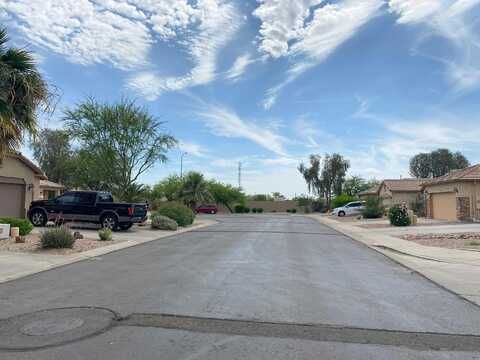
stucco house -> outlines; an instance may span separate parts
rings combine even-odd
[[[40,198],[46,200],[59,196],[65,191],[65,186],[62,185],[48,180],[40,180]]]
[[[425,179],[385,179],[376,187],[368,190],[359,194],[360,198],[365,199],[372,196],[379,196],[382,200],[383,206],[388,207],[405,203],[409,206],[416,201],[422,196],[422,185]]]
[[[24,217],[32,200],[42,199],[40,184],[40,180],[47,180],[47,178],[41,169],[20,153],[11,153],[3,156],[0,160],[0,216]]]
[[[424,183],[423,188],[426,194],[427,200],[427,216],[434,219],[453,221],[480,221],[480,164],[463,169],[452,171],[443,176],[432,179]]]

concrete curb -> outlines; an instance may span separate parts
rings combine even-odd
[[[22,256],[35,257],[41,258],[33,269],[17,272],[13,275],[4,275],[0,274],[0,283],[4,283],[48,270],[101,256],[107,254],[135,246],[186,233],[198,229],[216,224],[217,222],[213,220],[203,220],[197,224],[186,228],[182,228],[174,232],[168,233],[166,232],[153,239],[135,240],[128,240],[118,243],[90,250],[81,253],[69,255],[47,255],[33,254],[11,253],[8,252],[0,253],[0,260],[2,257],[21,258]]]
[[[475,265],[458,263],[450,263],[407,253],[386,247],[377,245],[372,242],[366,241],[364,236],[361,236],[357,233],[347,231],[333,221],[321,218],[314,215],[307,216],[316,220],[320,223],[341,233],[350,239],[356,241],[369,248],[385,256],[396,263],[406,268],[454,295],[476,307],[480,306],[480,295],[476,294],[478,290],[478,281],[474,284],[469,284],[469,291],[466,291],[462,283],[464,279],[457,275],[465,275],[462,273],[457,273],[454,280],[445,276],[445,274],[452,275],[451,268],[445,268],[445,266],[455,266],[468,267],[470,276],[477,278],[478,271]],[[433,271],[429,271],[427,266],[419,265],[420,263],[425,264],[437,264]]]
[[[337,221],[322,217],[311,215],[309,217],[314,219],[323,224],[343,234],[363,243],[372,248],[381,248],[385,250],[420,259],[434,261],[451,264],[458,264],[478,267],[480,264],[480,253],[464,249],[448,249],[424,246],[398,238],[389,233],[383,234],[378,231],[371,231],[370,229],[356,228],[352,225],[339,223]]]

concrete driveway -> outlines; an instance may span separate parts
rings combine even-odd
[[[0,323],[0,359],[6,359],[200,359],[386,359],[470,359],[480,357],[480,309],[372,250],[309,218],[283,215],[241,215],[237,216],[215,216],[218,224],[52,270],[0,285],[0,318],[10,318]]]

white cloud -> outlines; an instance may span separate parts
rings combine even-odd
[[[0,5],[11,19],[11,23],[15,25],[18,29],[30,42],[51,50],[64,56],[72,62],[82,64],[109,63],[116,67],[123,69],[131,68],[145,64],[149,49],[153,41],[152,37],[146,24],[136,20],[122,16],[115,12],[109,11],[101,11],[100,7],[87,0],[65,0],[61,1],[47,0],[41,1],[19,0],[0,0]]]
[[[428,54],[426,55],[442,63],[446,66],[448,79],[453,85],[454,92],[462,92],[480,87],[480,28],[478,24],[478,13],[480,0],[390,0],[389,5],[392,12],[398,15],[398,24],[423,24],[428,27],[432,36],[440,36],[448,40],[455,50],[441,57]],[[423,41],[429,40],[428,36],[423,38]]]
[[[355,112],[354,117],[372,122],[372,126],[379,128],[377,133],[362,141],[362,145],[366,146],[368,150],[355,148],[349,156],[356,173],[365,174],[366,169],[370,169],[370,174],[374,175],[377,171],[380,177],[391,177],[408,176],[409,159],[418,153],[431,151],[440,148],[447,148],[453,151],[461,151],[466,154],[477,154],[480,150],[478,139],[480,135],[480,131],[474,127],[476,118],[470,119],[447,113],[438,113],[425,118],[402,119],[374,113],[369,110],[368,101],[360,100],[360,111]],[[471,161],[479,160],[471,157]]]
[[[215,135],[230,138],[240,138],[247,139],[270,151],[279,155],[286,155],[284,145],[288,140],[280,135],[272,128],[259,125],[254,121],[247,121],[242,119],[235,113],[223,107],[211,105],[196,113],[204,123]]]
[[[304,30],[305,21],[311,14],[311,7],[320,4],[324,0],[259,0],[260,4],[253,13],[257,17],[261,20],[260,37],[260,42],[259,49],[270,56],[277,58],[288,54],[289,50],[289,42],[298,39],[302,34]]]
[[[294,64],[288,71],[284,81],[269,89],[263,103],[264,107],[268,109],[273,105],[282,89],[306,71],[322,62],[329,56],[342,44],[356,34],[358,30],[374,16],[383,5],[383,0],[344,0],[337,3],[324,5],[311,10],[311,6],[318,5],[321,1],[308,1],[300,2],[304,7],[295,7],[296,12],[286,20],[281,12],[276,16],[271,6],[268,19],[274,24],[276,29],[263,34],[264,38],[260,48],[273,56],[289,55],[294,59]],[[293,44],[288,48],[282,47],[278,45],[272,46],[272,49],[282,49],[282,51],[269,51],[263,43],[278,43],[282,38],[287,45],[290,40]],[[281,37],[280,29],[289,28],[294,30],[286,32],[287,36]],[[306,24],[304,20],[313,13],[312,19]],[[300,20],[291,21],[293,17]],[[267,4],[266,0],[263,5]],[[287,34],[295,34],[290,36]]]
[[[202,146],[198,144],[190,142],[183,141],[179,141],[179,142],[178,146],[181,151],[186,152],[190,155],[203,158],[208,157],[208,151]]]
[[[226,78],[231,80],[234,81],[238,80],[245,72],[248,66],[256,61],[255,59],[252,59],[250,54],[246,53],[238,57],[235,61],[231,68],[228,70],[226,74]]]
[[[9,21],[32,43],[53,51],[66,57],[69,61],[85,65],[108,63],[122,70],[136,70],[149,65],[149,55],[152,45],[158,41],[177,40],[177,44],[185,46],[194,67],[182,77],[165,77],[151,71],[141,71],[129,80],[129,86],[143,94],[149,99],[154,99],[164,91],[173,91],[196,85],[205,84],[213,80],[216,75],[216,63],[218,51],[229,42],[242,21],[233,4],[227,0],[200,0],[193,2],[186,0],[52,0],[37,1],[24,0],[0,0],[1,18]]]
[[[195,9],[198,20],[198,24],[195,32],[186,38],[183,43],[187,48],[191,59],[194,65],[192,69],[187,74],[177,77],[165,77],[155,72],[142,72],[132,77],[129,81],[128,86],[132,89],[141,93],[149,100],[153,100],[166,91],[177,91],[193,86],[206,84],[212,81],[216,78],[216,64],[219,50],[225,46],[231,39],[239,28],[242,21],[238,14],[234,5],[221,0],[200,0],[197,4]]]

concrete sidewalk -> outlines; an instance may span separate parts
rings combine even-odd
[[[196,220],[193,225],[185,228],[181,228],[175,232],[158,230],[150,230],[146,229],[141,232],[135,233],[123,232],[115,233],[115,237],[122,238],[123,241],[106,246],[82,252],[69,255],[65,255],[34,253],[29,253],[4,251],[0,252],[0,283],[9,281],[33,274],[80,261],[91,259],[109,253],[141,244],[180,234],[215,224],[213,220],[202,219]],[[82,232],[88,231],[83,228]],[[95,232],[97,230],[89,230]]]
[[[421,274],[440,285],[475,303],[480,305],[480,252],[464,250],[425,246],[413,242],[400,239],[393,236],[415,233],[421,234],[430,233],[480,232],[480,224],[457,225],[419,226],[404,228],[382,228],[368,229],[359,227],[351,223],[337,221],[326,215],[313,214],[309,216],[320,222],[380,252],[396,261]]]

